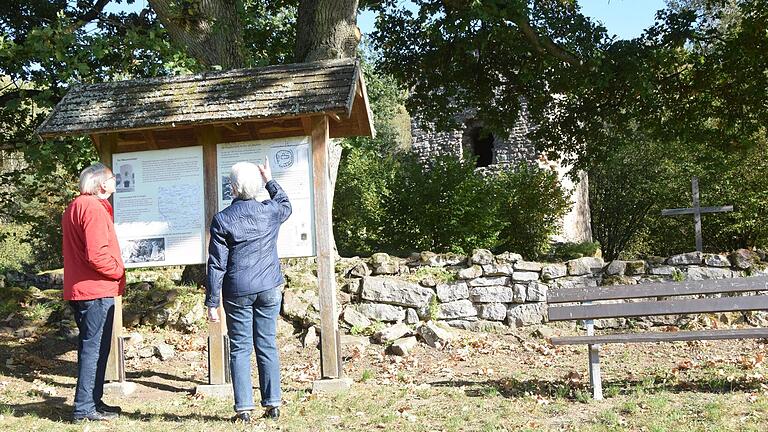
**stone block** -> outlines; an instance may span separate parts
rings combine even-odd
[[[522,257],[520,254],[509,252],[505,252],[496,256],[495,259],[496,262],[502,264],[513,264],[524,259]]]
[[[537,262],[519,261],[514,264],[514,271],[541,272],[543,268],[543,264]]]
[[[342,320],[350,325],[354,327],[364,328],[371,325],[370,319],[360,312],[353,306],[349,305],[350,306],[345,307],[344,311],[342,315]]]
[[[535,281],[539,279],[539,273],[530,271],[515,271],[512,276],[511,279],[516,282],[522,282]]]
[[[435,294],[433,290],[419,285],[398,279],[381,277],[367,277],[363,279],[361,293],[362,299],[374,302],[381,303],[418,308],[429,304],[432,298]]]
[[[718,254],[704,254],[704,262],[707,266],[714,267],[730,267],[731,265],[730,261],[726,256]]]
[[[465,299],[446,303],[442,303],[438,305],[437,318],[445,320],[471,317],[477,316],[477,311],[471,301]]]
[[[415,336],[411,336],[395,340],[389,348],[389,352],[395,355],[401,356],[405,356],[409,355],[412,351],[418,344],[417,340]]]
[[[540,324],[546,321],[546,303],[526,303],[528,304],[513,305],[509,306],[507,312],[507,324],[516,327],[520,327],[537,324]]]
[[[437,297],[440,302],[449,302],[469,298],[469,289],[466,282],[461,281],[457,282],[453,282],[442,284],[438,284],[436,288],[437,293]]]
[[[505,285],[509,283],[509,277],[500,276],[498,277],[482,277],[474,279],[468,281],[468,285],[471,287],[492,286]]]
[[[753,264],[759,261],[759,256],[752,251],[747,249],[739,249],[732,252],[729,257],[731,262],[733,266],[739,269],[745,270],[751,268]]]
[[[463,280],[478,278],[483,275],[483,270],[481,266],[477,265],[472,266],[458,270],[457,275],[458,279],[465,279]]]
[[[568,272],[568,267],[564,264],[548,264],[542,267],[541,278],[545,281],[552,280],[566,276]]]
[[[379,321],[392,322],[401,321],[405,319],[405,308],[386,304],[370,303],[362,303],[357,306],[358,311],[367,318]]]
[[[535,282],[530,282],[527,286],[527,290],[526,301],[531,302],[545,302],[547,298],[548,288],[546,284]]]
[[[469,264],[485,265],[490,264],[494,262],[494,256],[489,250],[485,249],[474,249],[471,254],[469,258]]]
[[[441,326],[433,321],[429,321],[424,323],[418,327],[417,332],[429,347],[438,348],[443,346],[453,339],[453,335],[449,329]]]
[[[335,394],[347,392],[351,388],[353,381],[351,378],[324,378],[313,382],[312,389],[312,393],[316,393]]]
[[[666,264],[671,265],[698,265],[702,264],[703,260],[703,256],[702,252],[696,251],[687,253],[670,256],[666,261]]]
[[[411,328],[407,324],[403,323],[399,323],[383,329],[372,336],[374,340],[380,343],[384,343],[396,340],[401,338],[411,333]]]
[[[506,286],[482,286],[478,287],[474,287],[470,288],[470,300],[475,303],[510,303],[514,301],[514,291],[512,287]]]
[[[581,258],[574,259],[567,262],[568,272],[569,275],[575,276],[592,274],[601,272],[604,265],[602,258],[594,257],[583,257]]]
[[[627,267],[626,261],[616,260],[612,260],[608,265],[605,270],[606,275],[620,275],[618,276],[624,275]]]
[[[631,261],[626,261],[625,275],[630,276],[641,275],[645,274],[646,270],[646,265],[645,261],[639,260],[635,260]]]
[[[721,279],[734,277],[733,271],[728,268],[714,267],[696,267],[692,266],[692,267],[687,268],[687,280],[691,280],[695,281],[707,279]]]
[[[512,265],[508,264],[501,264],[491,263],[493,264],[482,265],[483,276],[508,276],[512,274],[514,270]]]
[[[502,303],[485,303],[477,306],[478,316],[482,319],[494,321],[502,321],[506,318],[507,312],[507,306]]]

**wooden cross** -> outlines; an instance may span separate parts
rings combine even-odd
[[[694,214],[696,250],[702,253],[701,215],[705,213],[711,213],[728,212],[733,211],[733,205],[706,207],[700,207],[699,195],[698,178],[693,176],[692,182],[693,208],[687,208],[663,209],[661,213],[664,216]]]

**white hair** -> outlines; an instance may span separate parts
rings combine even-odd
[[[239,162],[231,167],[230,181],[233,192],[236,197],[246,200],[255,198],[263,186],[263,179],[257,165],[249,162]]]
[[[82,170],[79,179],[79,189],[81,194],[92,195],[99,194],[101,183],[109,178],[111,174],[110,168],[103,164],[97,162]]]

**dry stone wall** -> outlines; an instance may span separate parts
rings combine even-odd
[[[692,252],[665,258],[655,257],[645,260],[604,262],[600,257],[584,257],[561,263],[544,263],[525,261],[519,254],[509,253],[493,255],[490,251],[479,249],[467,257],[426,252],[406,258],[393,257],[385,254],[375,254],[370,259],[353,262],[345,271],[343,289],[347,303],[341,305],[341,323],[349,327],[365,327],[374,322],[416,324],[422,321],[441,321],[451,326],[473,330],[501,329],[541,324],[546,321],[546,301],[549,290],[556,288],[573,288],[622,284],[636,284],[665,281],[717,279],[766,274],[765,255],[744,249],[728,254],[707,254]],[[645,320],[648,325],[670,324],[669,316]],[[604,320],[597,324],[602,327],[623,325],[623,320]],[[753,313],[749,318],[768,324],[767,313]]]

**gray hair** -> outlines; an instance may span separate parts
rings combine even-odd
[[[95,195],[99,193],[101,183],[109,178],[111,172],[110,168],[103,164],[97,162],[82,170],[79,179],[79,189],[81,194],[91,195]]]
[[[236,197],[246,200],[255,198],[263,186],[263,181],[257,165],[249,162],[239,162],[231,167],[230,181],[233,192]]]

